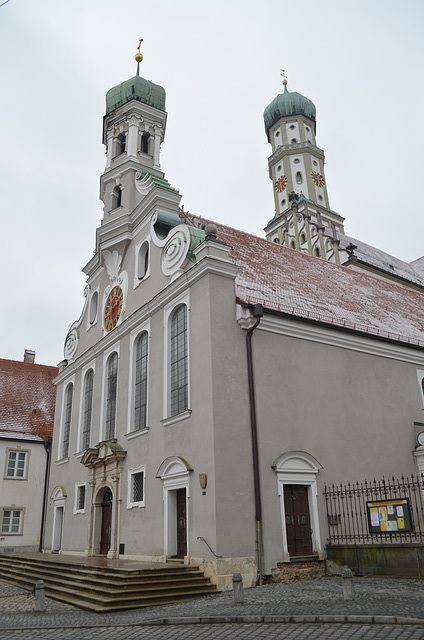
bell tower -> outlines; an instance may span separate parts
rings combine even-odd
[[[144,196],[143,187],[139,188],[146,181],[150,183],[156,180],[168,184],[160,167],[160,146],[164,139],[167,116],[165,108],[165,89],[140,76],[140,65],[143,59],[140,49],[142,40],[140,40],[135,58],[137,65],[137,71],[134,77],[110,89],[106,96],[106,111],[103,123],[103,142],[106,146],[106,168],[100,180],[100,197],[104,204],[103,223],[107,222],[132,212]]]
[[[265,230],[267,239],[301,251],[339,263],[340,259],[338,248],[337,232],[343,233],[343,217],[330,209],[324,169],[324,152],[316,145],[316,109],[312,101],[296,92],[289,92],[287,88],[287,76],[282,69],[284,92],[276,97],[264,111],[264,121],[266,134],[272,149],[272,155],[268,158],[269,174],[273,184],[275,209],[275,217],[267,223]]]

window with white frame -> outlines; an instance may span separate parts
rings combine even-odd
[[[169,404],[170,416],[174,416],[187,410],[188,408],[188,341],[187,318],[187,306],[183,304],[175,309],[170,318],[170,360],[169,383],[170,391]]]
[[[6,478],[11,479],[26,479],[27,452],[21,451],[17,451],[9,450],[8,453],[7,459]]]
[[[148,334],[145,330],[137,339],[134,346],[135,368],[134,397],[134,413],[133,430],[135,431],[147,428],[147,394],[148,372]]]
[[[23,509],[3,509],[2,514],[2,518],[1,533],[5,535],[19,535],[22,533],[23,513]]]
[[[81,513],[85,513],[86,501],[86,483],[77,483],[75,486],[75,495],[74,514]]]
[[[65,393],[64,418],[63,424],[62,439],[62,446],[61,457],[66,459],[69,455],[70,427],[72,411],[73,393],[73,385],[71,382],[67,387]]]
[[[82,425],[82,431],[81,448],[83,451],[87,450],[90,446],[91,425],[92,417],[93,389],[94,373],[93,369],[89,369],[84,378],[83,404]]]
[[[113,439],[115,436],[116,408],[117,392],[118,364],[118,354],[114,351],[109,357],[107,363],[106,397],[106,410],[105,433],[106,440]]]
[[[127,508],[140,507],[145,507],[145,467],[143,466],[136,469],[128,471],[128,485],[127,504]]]

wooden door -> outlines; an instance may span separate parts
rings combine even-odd
[[[111,537],[112,511],[112,493],[108,490],[104,495],[102,503],[102,524],[101,528],[100,551],[100,555],[106,555],[110,549]]]
[[[186,515],[186,489],[179,489],[176,491],[177,497],[177,558],[184,558],[187,554],[187,538]]]
[[[313,551],[312,546],[311,530],[308,499],[308,487],[305,485],[284,485],[284,500],[288,550],[290,556],[300,556],[311,555]]]

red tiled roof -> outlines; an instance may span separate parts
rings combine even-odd
[[[0,437],[10,437],[46,440],[53,435],[53,427],[56,389],[52,381],[58,373],[58,368],[36,364],[0,359]]]
[[[398,285],[390,281],[377,278],[277,244],[272,242],[214,222],[218,230],[218,240],[231,246],[230,259],[240,267],[236,280],[236,297],[241,302],[252,304],[259,303],[268,309],[277,310],[297,317],[313,319],[339,327],[343,327],[408,343],[424,346],[424,294]],[[195,227],[206,221],[191,215]]]

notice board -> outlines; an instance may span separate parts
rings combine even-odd
[[[370,533],[407,533],[413,530],[412,520],[409,499],[405,498],[401,499],[387,500],[367,502],[367,510],[369,529]]]

